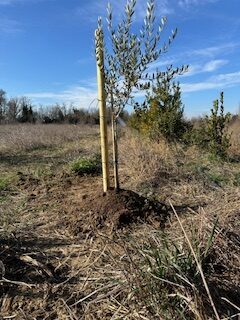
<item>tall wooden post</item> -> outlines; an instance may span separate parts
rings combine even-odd
[[[100,124],[101,149],[102,163],[103,185],[103,191],[106,193],[110,186],[109,177],[109,171],[108,148],[107,128],[106,111],[106,102],[105,87],[104,66],[103,43],[103,32],[100,27],[95,31],[96,48],[97,70],[98,93]]]

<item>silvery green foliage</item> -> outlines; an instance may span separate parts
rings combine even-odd
[[[169,37],[167,42],[160,46],[161,35],[165,27],[167,19],[163,17],[158,24],[156,21],[155,12],[155,0],[150,0],[147,4],[147,9],[143,25],[138,34],[132,32],[133,19],[136,5],[136,0],[128,0],[125,7],[124,18],[114,27],[113,20],[113,13],[111,5],[108,3],[107,12],[107,21],[111,45],[109,50],[103,42],[103,28],[101,20],[98,21],[98,28],[96,32],[96,55],[99,62],[99,53],[102,46],[105,59],[104,64],[105,80],[106,84],[107,102],[115,113],[116,118],[126,105],[133,102],[134,91],[139,90],[146,90],[151,86],[151,82],[160,77],[166,77],[166,73],[170,79],[175,75],[180,74],[186,71],[186,67],[174,69],[171,66],[164,72],[147,73],[148,67],[154,62],[158,60],[163,53],[166,53],[177,33],[176,28]]]

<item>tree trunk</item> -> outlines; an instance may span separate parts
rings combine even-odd
[[[114,175],[114,186],[115,190],[119,190],[119,180],[118,163],[118,143],[117,126],[117,120],[115,116],[113,109],[112,111],[112,120],[111,118],[112,126],[112,131],[113,149],[113,157]]]

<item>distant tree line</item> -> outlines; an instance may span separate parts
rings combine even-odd
[[[40,123],[47,124],[54,123],[59,124],[63,123],[76,124],[90,124],[92,125],[99,124],[99,113],[97,108],[89,110],[79,107],[72,105],[73,104],[68,105],[64,103],[60,104],[57,103],[53,105],[49,106],[40,106],[38,107],[34,106],[30,99],[26,97],[15,97],[8,99],[5,91],[0,88],[0,124],[27,123]],[[127,122],[128,117],[128,113],[124,111],[121,115],[121,118]],[[110,110],[108,110],[108,123],[110,123]]]

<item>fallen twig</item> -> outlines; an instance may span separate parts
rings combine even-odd
[[[26,286],[30,288],[35,287],[35,285],[26,283],[21,281],[16,281],[7,279],[3,277],[0,281],[0,283],[8,283],[17,285]]]

